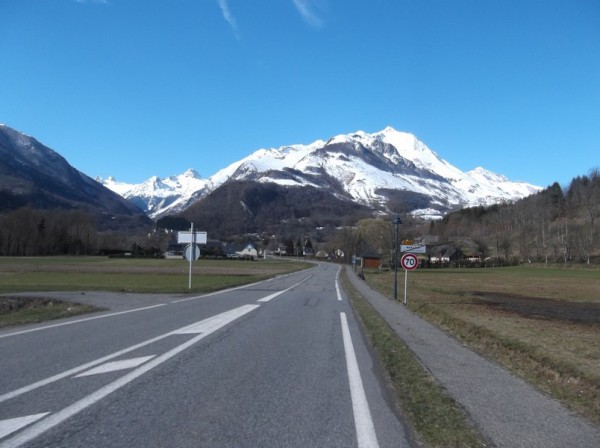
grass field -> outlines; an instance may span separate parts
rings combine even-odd
[[[2,257],[0,261],[0,294],[15,292],[92,290],[101,291],[137,292],[152,293],[200,293],[249,283],[312,266],[303,262],[277,259],[253,261],[229,260],[200,260],[192,264],[192,289],[188,289],[189,283],[189,262],[182,260],[89,257],[34,257],[10,258]]]
[[[408,308],[449,332],[487,357],[495,360],[596,423],[600,424],[600,270],[546,268],[529,266],[491,269],[464,269],[418,270],[408,274]],[[393,272],[366,271],[367,282],[392,299],[393,293]],[[398,273],[398,299],[402,301],[404,292],[404,270]]]
[[[313,266],[307,263],[277,259],[253,261],[227,260],[201,260],[192,264],[192,288],[189,290],[189,263],[182,260],[144,259],[122,259],[102,257],[40,257],[0,258],[0,302],[0,327],[41,321],[72,316],[98,310],[94,307],[41,297],[13,297],[11,293],[62,291],[106,291],[173,294],[180,293],[203,293],[250,283]]]

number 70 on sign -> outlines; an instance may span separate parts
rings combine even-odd
[[[415,270],[418,266],[419,262],[417,256],[411,253],[405,253],[401,258],[401,266],[406,270],[411,270],[409,271]]]

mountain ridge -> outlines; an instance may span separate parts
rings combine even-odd
[[[50,210],[55,209],[69,210],[82,209],[95,217],[97,223],[102,230],[119,228],[136,229],[149,225],[150,221],[143,211],[119,195],[108,189],[73,167],[58,153],[31,137],[5,125],[0,125],[0,212],[6,212],[27,206],[38,209]]]
[[[317,140],[309,144],[296,144],[273,148],[262,148],[220,170],[206,180],[191,169],[180,175],[161,179],[153,177],[140,184],[130,184],[129,190],[114,180],[96,179],[135,203],[155,219],[165,215],[178,213],[209,194],[224,184],[235,180],[277,184],[284,187],[309,186],[328,189],[340,199],[351,200],[377,210],[389,210],[390,195],[385,192],[398,191],[411,192],[429,200],[425,207],[412,210],[413,214],[431,218],[440,217],[450,210],[463,207],[494,204],[499,202],[516,200],[540,191],[541,187],[524,182],[513,182],[502,176],[480,166],[465,173],[440,157],[413,134],[398,131],[389,126],[380,131],[370,134],[362,131],[334,136],[326,140]]]

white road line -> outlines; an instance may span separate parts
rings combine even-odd
[[[75,375],[81,372],[140,348],[153,343],[177,333],[173,332],[164,334],[116,352],[66,371],[12,391],[4,394],[0,396],[0,403],[57,381],[67,377]],[[260,301],[266,302],[283,293],[299,285],[313,276],[311,275],[300,282],[287,289],[271,295],[259,300]],[[165,306],[162,304],[128,311],[95,317],[76,321],[78,322],[113,315],[136,311],[151,308],[158,306]],[[239,289],[245,286],[234,288]],[[43,327],[39,329],[48,328],[49,327]],[[183,300],[192,300],[193,298]],[[195,333],[195,330],[189,333]],[[179,329],[178,332],[184,329]],[[191,324],[193,326],[198,324]],[[218,294],[218,292],[212,294]]]
[[[167,305],[166,303],[165,303],[118,312],[104,314],[70,321],[56,324],[48,325],[10,333],[0,334],[0,338],[2,338],[24,334],[62,326],[109,317],[150,309]],[[195,300],[220,294],[245,288],[264,282],[264,281],[243,285],[214,292],[188,298],[171,301],[168,304],[172,304]],[[277,277],[282,278],[292,274],[291,273]]]
[[[122,370],[131,369],[137,367],[156,356],[151,354],[151,356],[147,356],[115,361],[106,363],[96,367],[83,373],[76,375],[76,378],[99,374],[112,372]]]
[[[0,403],[7,400],[52,383],[64,378],[71,376],[95,366],[137,349],[153,343],[170,336],[172,333],[170,332],[142,342],[95,360],[81,365],[66,371],[12,391],[0,396]]]
[[[74,375],[123,355],[130,352],[168,337],[184,329],[179,329],[174,331],[163,334],[100,358],[39,381],[7,393],[0,396],[0,403],[49,384],[70,376]],[[217,315],[190,326],[197,326],[203,322],[213,322],[220,315]],[[198,331],[192,331],[193,334]]]
[[[296,273],[297,272],[290,272],[292,273],[285,274],[270,278],[269,279],[253,283],[243,285],[226,289],[188,298],[175,300],[168,303],[179,303],[194,300],[200,299],[224,293],[246,288],[260,284],[266,282],[270,282],[276,279],[279,279],[287,277]]]
[[[228,318],[222,319],[219,326],[215,326],[212,322],[208,324],[206,331],[148,362],[140,367],[67,407],[39,421],[12,438],[1,443],[2,448],[16,448],[34,439],[48,430],[54,427],[126,385],[140,376],[170,359],[220,328],[261,306],[259,305],[245,305],[227,312]]]
[[[371,414],[369,408],[360,373],[348,325],[346,314],[342,312],[340,314],[343,338],[352,404],[358,444],[358,448],[377,448],[379,447]]]
[[[255,285],[262,282],[258,282],[254,283],[248,284],[221,290],[197,296],[181,299],[175,300],[168,303],[178,303],[190,301],[204,298],[212,296],[245,288]]]
[[[301,281],[295,284],[284,290],[274,293],[270,295],[257,300],[257,302],[264,303],[269,301],[286,292],[287,292],[303,283],[312,277],[312,274]]]
[[[48,413],[43,413],[3,420],[0,421],[0,439],[5,437],[12,433],[17,431],[22,428],[48,415]]]
[[[43,330],[53,328],[74,324],[109,317],[135,312],[141,311],[158,307],[164,306],[167,304],[159,304],[155,305],[124,311],[105,314],[86,318],[79,319],[61,323],[39,327],[29,329],[5,334],[0,334],[0,338],[2,338],[24,334]]]
[[[338,301],[342,301],[342,299],[341,292],[339,286],[339,278],[341,270],[341,266],[339,269],[338,267],[338,271],[336,275],[335,284],[337,296]]]
[[[201,321],[181,328],[172,332],[171,334],[187,334],[210,333],[215,331],[230,322],[236,319],[240,316],[240,310],[243,310],[247,308],[251,311],[254,309],[259,307],[259,305],[245,305],[240,307],[224,312]]]

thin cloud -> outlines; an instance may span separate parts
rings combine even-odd
[[[232,13],[226,0],[216,0],[222,12],[224,18],[228,23],[231,27],[237,39],[239,40],[240,36],[236,20]]]
[[[315,11],[313,1],[309,0],[292,0],[295,6],[299,12],[304,21],[310,25],[316,28],[323,26],[323,21],[318,15]]]

